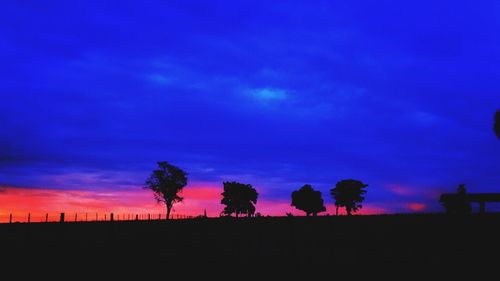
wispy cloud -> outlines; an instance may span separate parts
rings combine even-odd
[[[281,103],[290,99],[290,93],[283,89],[273,88],[257,88],[255,89],[250,89],[244,90],[244,94],[249,98],[250,102],[254,102],[260,105],[265,106],[271,107],[275,108],[277,106]]]
[[[147,75],[147,78],[152,82],[163,86],[172,83],[172,79],[162,74],[154,73],[155,74],[151,74]]]

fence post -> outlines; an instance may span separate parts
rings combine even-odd
[[[9,222],[10,223],[12,223],[12,213],[10,213]]]
[[[98,221],[98,213],[96,213],[96,221]]]
[[[45,220],[46,224],[48,221],[48,213],[46,213]]]
[[[105,214],[104,221],[107,221],[107,214]]]
[[[30,213],[28,213],[28,221],[26,222],[30,223]]]
[[[110,213],[110,221],[113,222],[114,218],[114,214],[112,213]]]
[[[135,219],[137,222],[138,218],[138,214],[136,214],[136,217]]]
[[[77,213],[75,213],[75,222],[77,222]]]
[[[88,219],[88,213],[86,213],[85,216],[85,220],[87,223]]]
[[[64,223],[65,217],[65,213],[60,213],[60,223]]]

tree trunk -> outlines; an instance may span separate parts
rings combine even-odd
[[[338,216],[338,213],[339,207],[337,204],[336,209],[336,216]]]
[[[170,208],[167,204],[167,207],[166,220],[169,220],[170,217],[171,207]]]

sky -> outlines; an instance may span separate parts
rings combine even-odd
[[[439,193],[452,192],[463,182],[469,192],[500,192],[500,142],[492,131],[494,113],[500,106],[500,2],[494,1],[270,1],[6,1],[0,5],[0,219],[10,213],[74,211],[79,212],[163,212],[143,185],[158,161],[167,161],[188,172],[188,185],[183,193],[185,200],[174,207],[174,213],[196,215],[206,211],[216,217],[222,209],[220,203],[223,180],[252,184],[259,193],[257,212],[273,215],[301,214],[291,206],[291,192],[308,183],[321,192],[329,213],[333,213],[333,200],[328,192],[341,179],[358,179],[369,185],[362,213],[440,212]]]

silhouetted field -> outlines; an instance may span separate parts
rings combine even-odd
[[[399,275],[403,280],[415,275],[434,276],[471,274],[496,272],[500,262],[500,214],[491,214],[482,216],[457,217],[441,215],[391,215],[383,216],[248,218],[239,219],[225,218],[159,221],[56,223],[8,224],[0,225],[1,253],[1,266],[4,275],[9,270],[19,275],[36,273],[38,277],[57,275],[76,277],[96,278],[102,275],[118,277],[140,276],[146,280],[150,277],[168,280],[175,276],[191,277],[200,274],[207,279],[219,278],[230,279],[248,278],[258,280],[273,276],[292,277],[320,275],[330,277],[351,275],[355,277]]]

